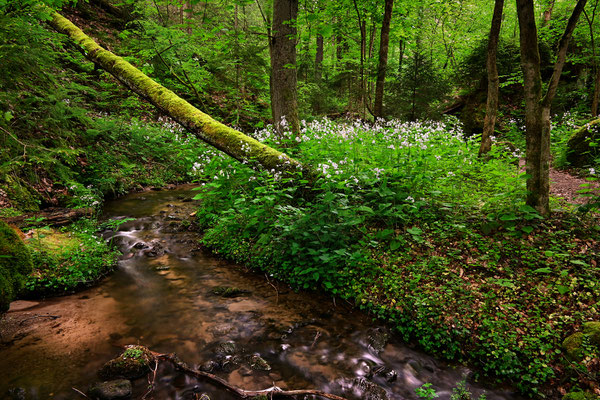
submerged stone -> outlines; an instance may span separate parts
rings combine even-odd
[[[358,378],[354,380],[353,388],[361,392],[360,397],[363,400],[389,400],[386,390],[374,383],[367,380],[363,378]]]
[[[117,378],[137,379],[147,374],[150,370],[150,366],[154,361],[154,357],[152,354],[146,347],[137,345],[131,345],[126,347],[126,350],[118,357],[107,362],[100,370],[98,374],[102,379],[109,380]]]
[[[368,334],[368,343],[371,348],[377,353],[381,352],[387,344],[391,335],[388,332],[385,328],[375,328],[370,330]]]
[[[220,286],[213,288],[210,292],[211,294],[222,297],[227,298],[233,298],[241,296],[249,293],[249,291],[233,287],[230,287]]]
[[[132,392],[132,386],[130,381],[126,379],[115,380],[97,383],[91,386],[87,394],[93,399],[100,400],[111,400],[126,399],[130,397]]]
[[[269,371],[271,370],[271,366],[257,353],[256,353],[251,356],[250,355],[249,363],[250,367],[255,370]]]

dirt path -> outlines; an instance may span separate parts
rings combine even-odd
[[[552,196],[560,198],[571,204],[584,204],[589,201],[590,197],[588,196],[584,196],[579,192],[587,188],[593,188],[596,195],[600,195],[600,186],[597,181],[589,181],[584,178],[571,174],[567,171],[561,171],[551,168],[550,171],[550,193]],[[588,187],[581,185],[590,184]]]
[[[596,181],[589,181],[582,177],[573,174],[566,170],[558,170],[552,167],[550,169],[550,195],[570,204],[579,205],[585,204],[589,201],[590,197],[586,196],[579,192],[587,188],[593,188],[595,196],[600,196],[600,182]],[[521,159],[519,162],[519,166],[522,172],[525,172],[525,159]],[[580,186],[585,184],[589,184],[592,186]]]

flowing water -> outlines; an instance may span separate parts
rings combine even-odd
[[[282,284],[211,256],[198,248],[196,234],[181,228],[181,220],[188,218],[198,205],[189,201],[194,194],[188,186],[174,190],[133,194],[108,204],[104,212],[106,218],[136,218],[121,225],[118,232],[105,232],[105,239],[114,241],[124,253],[116,272],[96,287],[73,295],[39,301],[16,301],[2,322],[0,353],[0,399],[10,390],[31,399],[65,399],[84,398],[71,388],[84,390],[97,379],[96,372],[102,364],[119,354],[125,344],[142,344],[158,352],[173,352],[190,365],[211,369],[234,385],[247,389],[262,389],[274,385],[287,389],[319,389],[354,399],[416,399],[414,389],[430,381],[442,399],[449,399],[452,389],[471,372],[465,367],[448,365],[408,347],[391,335],[388,329],[364,314],[319,293],[293,291]],[[235,399],[233,395],[220,388],[176,372],[165,361],[158,366],[154,399],[194,399],[205,393],[212,399]],[[518,398],[508,390],[485,390],[488,400]],[[140,398],[146,392],[147,382],[143,379],[134,383],[134,397]],[[485,392],[482,387],[468,382],[469,389],[475,396]]]

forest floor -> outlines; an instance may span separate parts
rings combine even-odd
[[[574,174],[568,170],[557,170],[551,167],[550,172],[550,179],[551,183],[550,188],[550,194],[558,198],[562,198],[569,203],[578,205],[586,203],[586,202],[589,197],[582,195],[581,190],[587,187],[581,185],[589,185],[588,188],[594,188],[594,191],[597,195],[600,191],[600,185],[596,182],[591,182],[581,177]]]
[[[584,189],[594,189],[593,193],[597,195],[600,194],[600,184],[597,182],[592,182],[578,175],[574,171],[566,169],[561,170],[551,167],[550,170],[550,195],[559,199],[561,199],[570,204],[577,205],[581,205],[586,203],[589,197],[580,192]],[[521,159],[518,164],[524,172],[525,167],[525,159]]]

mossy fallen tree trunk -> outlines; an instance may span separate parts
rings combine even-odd
[[[241,162],[246,163],[255,168],[260,167],[272,172],[289,173],[301,172],[304,177],[310,180],[313,175],[312,170],[291,157],[215,120],[169,90],[153,80],[122,58],[101,47],[69,20],[56,12],[51,12],[50,25],[59,32],[68,35],[83,51],[87,58],[111,74],[125,86],[147,100],[199,138]]]
[[[600,127],[600,117],[587,123],[583,126],[573,132],[567,143],[567,160],[571,166],[578,167],[583,167],[591,163],[594,157],[600,154]]]
[[[90,207],[86,208],[71,209],[65,208],[49,208],[39,212],[25,214],[20,216],[4,218],[4,222],[17,226],[21,228],[30,224],[26,220],[30,218],[43,218],[42,222],[44,225],[55,226],[62,226],[67,225],[81,218],[92,216],[94,213],[94,209]]]

